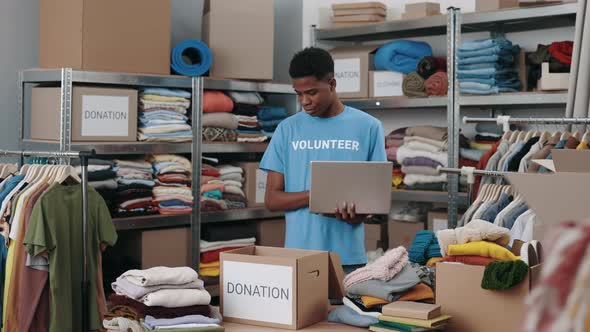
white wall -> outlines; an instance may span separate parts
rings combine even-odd
[[[410,110],[385,110],[368,112],[382,121],[386,132],[391,131],[400,127],[422,124],[429,124],[441,126],[447,126],[446,113],[444,109],[414,109]],[[331,4],[336,3],[362,2],[366,0],[303,0],[302,33],[302,47],[311,46],[311,27],[314,23],[319,27],[330,27],[329,19],[331,15]],[[506,34],[507,38],[527,51],[535,51],[538,43],[546,43],[557,41],[574,39],[574,26],[571,27]],[[388,6],[388,20],[399,19],[404,11],[405,4],[419,2],[424,0],[379,0]],[[537,110],[523,109],[505,111],[514,116],[538,116],[542,114],[548,117],[564,115],[564,108],[560,109],[543,109],[541,113]],[[463,13],[475,11],[475,0],[442,0],[433,2],[440,2],[441,12],[446,12],[446,8],[452,6],[460,8]],[[446,56],[446,36],[431,36],[411,39],[428,42],[432,46],[434,55]],[[489,110],[462,110],[462,116],[490,116]],[[489,33],[476,33],[462,34],[462,40],[469,40],[490,37]],[[473,133],[474,125],[463,125],[462,129],[468,135]],[[318,46],[329,48],[337,44],[331,44],[323,43]]]

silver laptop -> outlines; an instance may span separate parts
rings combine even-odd
[[[556,171],[558,172],[590,173],[590,151],[586,150],[558,149],[554,149],[551,151]]]
[[[389,214],[391,204],[392,182],[392,170],[393,164],[389,162],[357,162],[311,161],[311,170],[310,212],[317,213],[333,214],[336,207],[343,202],[355,203],[356,214]]]

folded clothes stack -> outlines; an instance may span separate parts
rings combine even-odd
[[[490,150],[501,140],[503,134],[502,129],[495,124],[489,123],[481,123],[476,125],[476,133],[475,140],[472,141],[469,148],[460,148],[460,166],[466,166],[477,167],[480,160]]]
[[[429,270],[424,268],[413,266],[409,263],[408,254],[405,248],[401,246],[390,250],[373,262],[362,268],[356,270],[346,276],[344,280],[344,284],[347,295],[343,300],[344,306],[337,308],[330,313],[328,320],[334,322],[363,327],[379,323],[379,317],[384,306],[390,303],[398,301],[416,301],[433,302],[434,298],[433,285],[433,279]]]
[[[187,113],[191,103],[191,93],[183,90],[176,89],[154,88],[146,88],[141,90],[139,102],[138,131],[138,139],[142,141],[183,142],[192,140],[192,132],[191,127],[188,123]]]
[[[385,137],[385,143],[387,158],[388,160],[393,162],[393,167],[392,188],[398,188],[403,185],[403,181],[404,175],[401,169],[403,167],[398,163],[397,156],[397,152],[399,148],[403,145],[403,140],[405,136],[406,128],[400,128],[393,131]]]
[[[113,216],[126,217],[155,214],[159,213],[157,207],[153,204],[152,195],[155,184],[153,177],[153,171],[151,163],[143,159],[133,160],[128,160],[114,159],[118,186],[116,190],[116,204]]]
[[[219,324],[223,321],[218,311],[210,306],[211,296],[204,288],[204,283],[196,272],[188,267],[169,268],[165,267],[156,267],[146,270],[130,270],[124,273],[111,284],[114,293],[109,297],[110,309],[103,319],[103,327],[111,331],[172,331],[195,332],[200,331],[209,332],[225,331]]]
[[[419,190],[443,190],[446,179],[446,174],[439,174],[437,167],[441,166],[445,168],[448,163],[447,142],[447,128],[428,126],[417,126],[407,128],[405,137],[403,138],[404,144],[397,150],[397,160],[402,166],[401,170],[405,175],[404,182],[408,189]]]
[[[209,165],[207,171],[217,176],[208,176],[202,175],[201,188],[201,201],[206,206],[208,211],[214,211],[230,209],[239,209],[247,207],[247,201],[242,187],[244,182],[243,175],[244,172],[242,168],[230,165],[222,165],[215,168]]]
[[[537,87],[537,83],[540,78],[542,73],[541,66],[543,62],[548,62],[550,72],[555,73],[569,73],[572,61],[573,43],[572,41],[562,41],[560,42],[554,42],[549,45],[545,45],[539,44],[536,51],[527,55],[527,57],[530,65],[528,73],[528,83],[529,87],[533,88]]]
[[[205,91],[203,95],[202,141],[207,142],[231,142],[236,141],[236,136],[234,131],[238,128],[238,120],[235,115],[231,113],[234,107],[234,103],[230,97],[220,91]]]
[[[265,137],[271,138],[279,124],[289,116],[286,109],[281,107],[262,106],[258,113],[259,124]]]
[[[258,113],[261,107],[264,102],[264,98],[257,92],[242,92],[232,91],[228,93],[234,104],[233,112],[237,118],[238,124],[236,132],[238,142],[264,142],[267,138],[262,133],[258,117]]]
[[[504,38],[496,38],[494,39],[485,39],[465,42],[459,47],[458,54],[458,68],[457,75],[461,93],[482,95],[495,94],[502,92],[516,92],[521,90],[521,84],[517,72],[514,68],[515,60],[515,55],[521,50],[518,46],[513,44],[508,40]]]
[[[154,188],[153,202],[158,208],[161,214],[182,214],[192,212],[193,198],[191,189],[192,173],[192,163],[187,159],[178,155],[153,155],[148,159],[152,164],[156,178],[156,185]]]
[[[220,240],[229,238],[228,234],[234,235],[230,232],[221,231],[215,233],[214,236],[204,236],[214,241],[207,241],[202,239],[200,242],[200,273],[204,280],[206,285],[213,284],[219,284],[220,266],[220,253],[253,245],[256,243],[256,238],[252,236],[247,238],[226,240]],[[252,234],[248,231],[240,231],[238,235],[247,236]]]
[[[117,176],[116,172],[113,168],[115,163],[111,160],[105,160],[92,158],[88,160],[88,184],[91,186],[102,196],[110,211],[114,211],[115,207],[116,195],[118,185],[116,180]],[[74,166],[78,174],[81,174],[80,160],[76,159],[73,159],[71,165]]]

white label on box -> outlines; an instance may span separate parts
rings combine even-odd
[[[261,169],[257,169],[256,172],[256,194],[255,201],[257,204],[261,204],[265,203],[265,196],[267,180],[267,173]]]
[[[293,268],[289,266],[274,265],[228,261],[223,261],[223,315],[227,317],[274,323],[291,325],[293,321],[294,290],[293,285]]]
[[[95,136],[124,137],[129,136],[129,97],[121,96],[110,96],[88,95],[82,95],[82,113],[81,136]]]
[[[433,221],[433,230],[431,230],[435,233],[441,230],[449,229],[448,228],[448,220],[446,219],[438,219],[434,218]]]
[[[337,82],[336,91],[339,93],[349,93],[360,92],[361,88],[361,63],[360,58],[351,58],[347,59],[335,59],[334,61],[335,77]]]
[[[403,75],[402,73],[387,71],[375,71],[373,74],[373,96],[376,97],[403,96],[402,85],[403,79]]]

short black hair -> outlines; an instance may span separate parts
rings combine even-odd
[[[334,71],[334,62],[330,53],[323,49],[314,47],[308,47],[295,54],[290,63],[289,72],[291,78],[300,78],[308,76],[314,76],[316,79],[321,80],[333,77]]]

